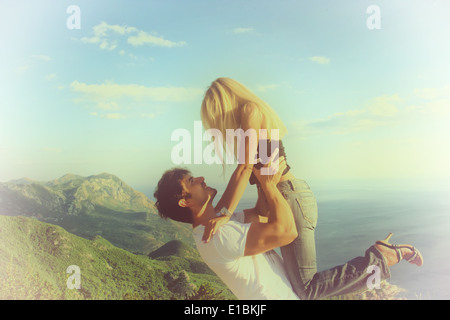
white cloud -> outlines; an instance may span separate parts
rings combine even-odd
[[[106,82],[102,84],[88,84],[75,81],[70,85],[73,92],[84,94],[89,99],[97,101],[108,101],[108,99],[112,99],[131,98],[135,100],[143,100],[177,102],[190,101],[198,97],[203,94],[203,90],[194,88],[174,87],[147,87],[142,85],[132,84],[122,85],[111,82]]]
[[[281,86],[277,84],[270,84],[268,85],[258,85],[256,88],[257,90],[261,92],[265,92],[269,90],[275,89]]]
[[[186,45],[186,42],[182,41],[178,42],[174,42],[169,40],[164,39],[162,36],[152,35],[149,34],[143,31],[139,31],[139,33],[135,36],[130,36],[128,39],[128,43],[134,46],[141,46],[147,44],[149,44],[155,46],[171,48],[174,47],[182,46]]]
[[[297,131],[301,138],[306,138],[314,136],[333,135],[342,135],[356,133],[394,124],[399,121],[400,111],[398,104],[403,100],[397,95],[383,95],[373,99],[365,106],[359,109],[355,109],[334,113],[324,118],[308,121],[303,121],[295,123]]]
[[[98,101],[97,106],[99,109],[104,110],[118,110],[120,109],[117,103],[113,101],[108,102],[106,101]]]
[[[372,99],[364,106],[360,108],[334,113],[324,118],[294,122],[295,134],[297,138],[304,139],[317,136],[342,135],[371,131],[383,127],[399,127],[405,125],[415,125],[422,126],[444,121],[450,117],[450,86],[438,88],[431,88],[417,89],[413,90],[408,99],[401,97],[397,94],[379,96]],[[438,128],[430,127],[433,130]]]
[[[95,112],[91,112],[90,115],[111,119],[122,119],[125,117],[133,116],[148,118],[155,118],[155,113],[141,113],[143,112],[133,113],[138,108],[147,108],[155,102],[168,103],[175,103],[192,101],[201,97],[204,92],[202,89],[178,87],[150,87],[134,84],[129,84],[123,85],[110,82],[106,82],[102,84],[88,84],[76,81],[73,81],[70,85],[71,91],[79,95],[73,101],[84,104],[91,108],[95,108]],[[112,113],[103,113],[108,111],[115,111]]]
[[[108,32],[111,31],[118,34],[123,35],[134,32],[138,31],[139,30],[133,27],[114,25],[110,25],[105,22],[101,22],[100,24],[93,27],[93,31],[96,36],[100,37],[104,37],[108,36]]]
[[[234,28],[231,32],[231,33],[236,34],[244,34],[255,33],[255,29],[250,27],[245,28],[241,27],[237,27],[239,28]]]
[[[104,40],[100,42],[99,48],[103,50],[108,50],[110,51],[115,49],[116,47],[117,49],[117,42],[115,41],[109,42],[111,41]]]
[[[33,68],[41,62],[47,62],[51,61],[51,57],[44,55],[36,55],[32,54],[34,55],[29,55],[29,60],[28,58],[26,63],[25,61],[24,64],[19,66],[15,68],[15,72],[19,74],[23,74]]]
[[[442,117],[446,117],[450,116],[450,85],[434,88],[418,88],[414,89],[413,94],[418,98],[422,100],[416,104],[408,106],[408,110],[412,113],[415,113],[423,116],[425,115],[429,115]]]
[[[127,43],[135,47],[149,44],[150,45],[170,48],[184,45],[187,43],[183,41],[175,42],[163,38],[165,37],[155,34],[152,35],[146,32],[133,27],[116,25],[111,25],[105,22],[101,22],[101,23],[93,27],[93,37],[85,37],[81,38],[81,42],[88,44],[94,44],[98,45],[100,49],[112,51],[119,47],[118,43],[120,38],[126,36],[127,38]],[[119,52],[120,56],[125,54],[125,50],[120,50]]]
[[[313,56],[308,59],[316,63],[321,64],[329,64],[331,60],[330,58],[323,56]]]
[[[445,97],[450,98],[450,85],[448,85],[443,87],[437,88],[418,88],[414,89],[414,93],[416,97],[423,99],[426,99],[431,100],[429,99],[443,98]]]
[[[427,116],[436,117],[450,117],[450,97],[448,98],[441,98],[432,100],[427,102],[423,104],[415,104],[407,106],[406,109],[409,114],[423,117]]]
[[[16,68],[16,73],[22,74],[24,73],[32,67],[29,65],[23,65]]]
[[[119,113],[108,113],[104,115],[101,115],[102,118],[113,119],[113,120],[124,119],[126,118],[126,115]]]
[[[267,92],[271,90],[282,89],[282,88],[287,89],[293,89],[292,85],[286,81],[285,81],[278,83],[260,84],[256,85],[255,90],[261,92]]]
[[[50,81],[56,78],[56,74],[54,73],[50,74],[49,74],[45,76],[45,79],[48,81]]]
[[[399,111],[398,106],[397,108],[397,104],[403,100],[396,94],[393,95],[385,95],[374,98],[371,102],[367,107],[367,112],[371,115],[379,117],[393,117],[397,115]]]
[[[38,60],[45,61],[51,61],[51,58],[49,56],[43,55],[31,55],[31,58]]]
[[[106,113],[90,112],[92,113],[88,113],[92,116],[106,119],[115,120],[124,119],[128,118],[128,115],[121,113]]]

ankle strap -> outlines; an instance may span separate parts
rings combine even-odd
[[[400,246],[398,245],[393,245],[394,248],[397,254],[398,261],[399,263],[402,259],[403,261],[403,257]]]

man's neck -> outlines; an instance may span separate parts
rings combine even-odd
[[[212,204],[209,202],[206,206],[202,208],[196,209],[192,208],[191,210],[193,209],[193,220],[194,220],[192,224],[193,228],[197,227],[199,225],[203,225],[205,226],[208,222],[208,221],[217,216],[216,215],[215,210]]]

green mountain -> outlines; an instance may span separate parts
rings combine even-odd
[[[41,221],[61,226],[70,232],[85,238],[90,239],[99,235],[118,247],[137,253],[148,254],[170,240],[177,239],[194,246],[194,242],[191,233],[191,227],[185,224],[162,219],[158,216],[154,203],[142,193],[135,190],[117,177],[108,173],[86,177],[70,174],[48,182],[40,182],[25,178],[4,183],[0,183],[0,215],[33,217]]]
[[[184,258],[194,259],[197,260],[201,260],[200,253],[199,255],[198,251],[187,245],[181,241],[177,240],[172,240],[148,255],[153,259],[157,258],[161,258],[169,256],[176,256]]]
[[[161,219],[157,214],[154,203],[143,194],[134,190],[114,175],[103,173],[98,175],[83,177],[69,174],[50,182],[40,182],[24,178],[0,184],[0,299],[221,299],[236,299],[233,295],[201,259],[193,241],[191,226]],[[400,289],[384,282],[382,289],[361,294],[335,297],[339,299],[395,299]],[[70,289],[67,282],[71,279],[70,266],[80,269],[80,289]]]
[[[107,173],[86,177],[70,174],[48,182],[40,182],[25,178],[0,184],[0,195],[3,200],[2,207],[13,214],[19,214],[48,219],[54,218],[61,218],[65,215],[73,215],[94,214],[96,205],[118,212],[129,212],[156,213],[154,203],[147,198],[144,194],[133,189],[117,177]],[[25,202],[18,204],[18,200]]]
[[[162,261],[170,261],[181,266],[186,270],[191,270],[192,272],[204,274],[215,275],[215,274],[203,261],[198,251],[192,247],[186,244],[179,240],[172,240],[153,252],[149,254],[149,257]]]
[[[32,218],[22,217],[0,216],[0,290],[0,299],[80,299],[111,300],[120,299],[236,299],[232,294],[198,257],[196,251],[180,241],[172,241],[151,254],[155,259],[145,255],[137,255],[115,246],[105,239],[99,236],[90,240],[79,237],[70,233],[58,226],[38,221]]]

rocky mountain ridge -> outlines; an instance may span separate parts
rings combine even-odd
[[[112,210],[124,212],[137,212],[156,213],[155,204],[142,193],[135,190],[114,175],[107,173],[102,174],[83,177],[72,174],[67,174],[57,179],[47,182],[40,182],[25,178],[15,180],[5,183],[0,183],[0,208],[12,215],[38,216],[42,219],[46,217],[56,217],[66,215],[73,215],[88,214],[94,211],[96,206],[101,206]]]
[[[190,226],[169,220],[164,220],[159,217],[154,202],[141,192],[135,190],[115,175],[108,173],[102,173],[85,177],[73,174],[67,174],[57,179],[45,182],[37,181],[26,178],[0,183],[0,215],[32,217],[40,221],[58,225],[79,236],[90,239],[98,235],[103,237],[118,247],[134,252],[147,254],[170,240],[180,240],[193,246]]]

